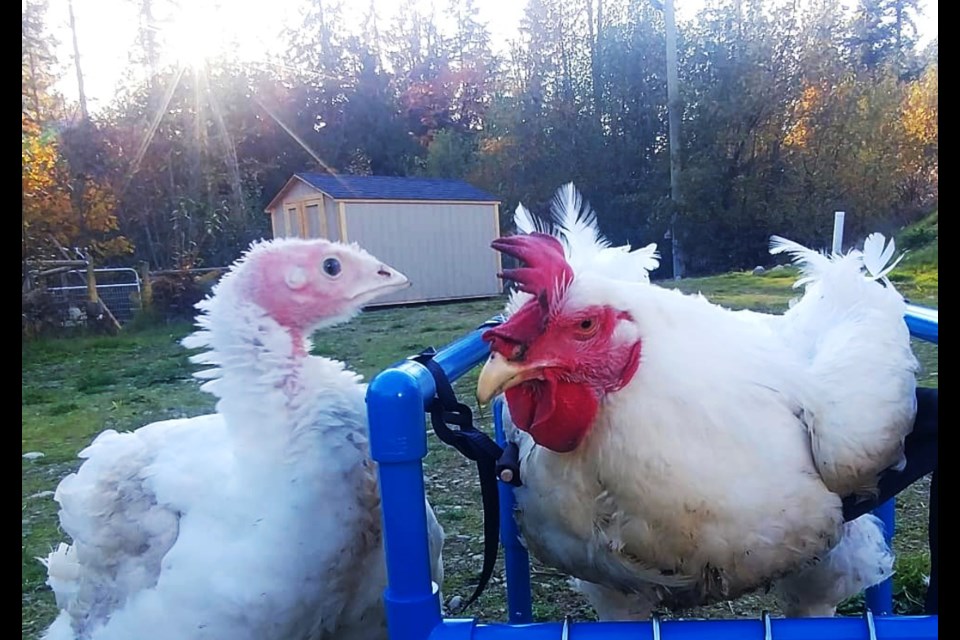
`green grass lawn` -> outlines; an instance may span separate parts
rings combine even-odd
[[[52,493],[60,479],[78,466],[76,455],[102,429],[130,430],[157,420],[212,412],[214,399],[201,392],[190,376],[192,367],[178,341],[191,330],[185,323],[133,332],[114,337],[79,337],[33,341],[22,345],[22,453],[43,452],[44,458],[22,461],[22,638],[33,640],[53,618],[55,609],[52,595],[44,584],[45,572],[36,557],[46,555],[61,538]],[[502,300],[483,301],[370,311],[346,326],[318,334],[315,353],[339,358],[368,378],[401,358],[431,346],[440,347],[477,326],[502,308]],[[482,532],[474,465],[438,442],[432,435],[425,470],[430,498],[447,533],[445,596],[468,596],[480,566]],[[921,574],[928,570],[929,560],[926,549],[926,484],[920,483],[899,500],[896,545],[899,554],[898,605],[903,611],[917,611],[915,601],[922,597]],[[786,268],[759,276],[743,273],[682,281],[678,286],[688,292],[701,291],[718,304],[774,312],[786,310],[796,272]],[[565,586],[565,578],[536,565],[533,574],[535,613],[539,619],[590,618],[592,613],[582,600]],[[922,262],[900,269],[899,286],[912,301],[937,306],[937,266]],[[769,596],[758,595],[691,613],[706,616],[757,615],[762,608],[776,610]],[[502,563],[482,601],[467,613],[485,619],[505,619]],[[937,348],[918,344],[916,350],[924,366],[922,383],[937,386]],[[455,385],[462,400],[472,402],[477,372],[471,372]],[[481,422],[489,428],[490,416],[477,413]]]

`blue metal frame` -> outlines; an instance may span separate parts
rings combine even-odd
[[[909,304],[905,318],[906,323],[912,335],[917,338],[930,342],[934,344],[938,344],[938,310]]]
[[[507,589],[508,619],[512,624],[524,624],[532,622],[532,605],[529,555],[521,542],[519,530],[513,514],[515,503],[512,486],[503,482],[498,482],[500,517],[500,537],[504,550],[505,573]],[[505,436],[503,426],[503,415],[504,403],[499,396],[493,403],[494,428],[496,440],[502,447],[505,443]]]
[[[430,579],[422,460],[427,452],[424,406],[436,394],[433,378],[423,365],[408,359],[378,374],[368,387],[367,398],[372,457],[379,463],[388,582],[384,598],[390,637],[394,640],[556,640],[574,638],[598,640],[623,637],[679,639],[728,638],[848,640],[871,638],[927,640],[938,637],[938,616],[813,619],[724,620],[614,623],[527,623],[531,620],[529,562],[512,519],[512,488],[501,483],[502,512],[501,527],[506,561],[510,624],[481,624],[472,619],[442,619],[438,587]],[[485,325],[444,348],[433,357],[453,381],[484,360],[490,351],[481,338]],[[937,311],[911,305],[906,321],[913,335],[937,344]],[[889,611],[889,596],[877,591],[885,600],[871,610]],[[501,410],[494,410],[498,439],[502,439]],[[888,525],[888,535],[892,535],[892,516]]]

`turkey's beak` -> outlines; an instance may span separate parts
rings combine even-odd
[[[509,362],[505,357],[494,351],[484,366],[479,376],[476,393],[477,400],[481,404],[486,404],[496,395],[530,378],[530,368]]]
[[[355,304],[366,304],[374,299],[391,292],[409,287],[413,284],[404,274],[399,271],[384,264],[379,264],[375,275],[366,281],[366,288],[357,293],[352,299]]]
[[[384,291],[388,291],[402,289],[406,288],[412,285],[411,281],[401,272],[385,264],[380,264],[377,274],[379,281],[379,285],[375,290]]]

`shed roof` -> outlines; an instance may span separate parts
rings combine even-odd
[[[296,180],[302,181],[336,200],[442,201],[487,202],[500,202],[498,198],[461,180],[380,176],[335,175],[304,172],[295,174],[268,205],[268,209],[272,208],[278,199],[291,185]]]

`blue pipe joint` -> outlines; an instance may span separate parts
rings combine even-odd
[[[506,579],[508,618],[512,624],[532,623],[532,599],[530,573],[529,554],[520,541],[520,533],[513,514],[515,505],[514,494],[514,486],[498,480],[498,488],[500,503],[500,535],[504,551],[504,566]],[[505,446],[506,442],[503,426],[503,412],[507,410],[502,398],[498,397],[493,403],[492,408],[496,441],[501,446]]]
[[[366,397],[370,427],[370,439],[371,455],[378,463],[397,463],[423,460],[427,452],[427,446],[422,388],[417,376],[408,368],[401,365],[383,372],[375,377],[368,388]],[[420,368],[429,379],[429,375],[420,364],[410,363],[414,367]]]
[[[389,635],[396,639],[423,639],[442,621],[438,587],[431,581],[422,459],[427,452],[424,406],[424,386],[433,380],[421,365],[412,362],[383,372],[374,379],[367,390],[367,399],[371,455],[379,465],[379,477],[388,585],[384,595]]]
[[[406,598],[396,596],[392,589],[388,586],[384,593],[384,602],[391,639],[403,640],[408,639],[424,639],[429,637],[431,633],[442,621],[442,616],[438,588],[435,583],[431,583],[433,587],[432,593],[418,597]]]

